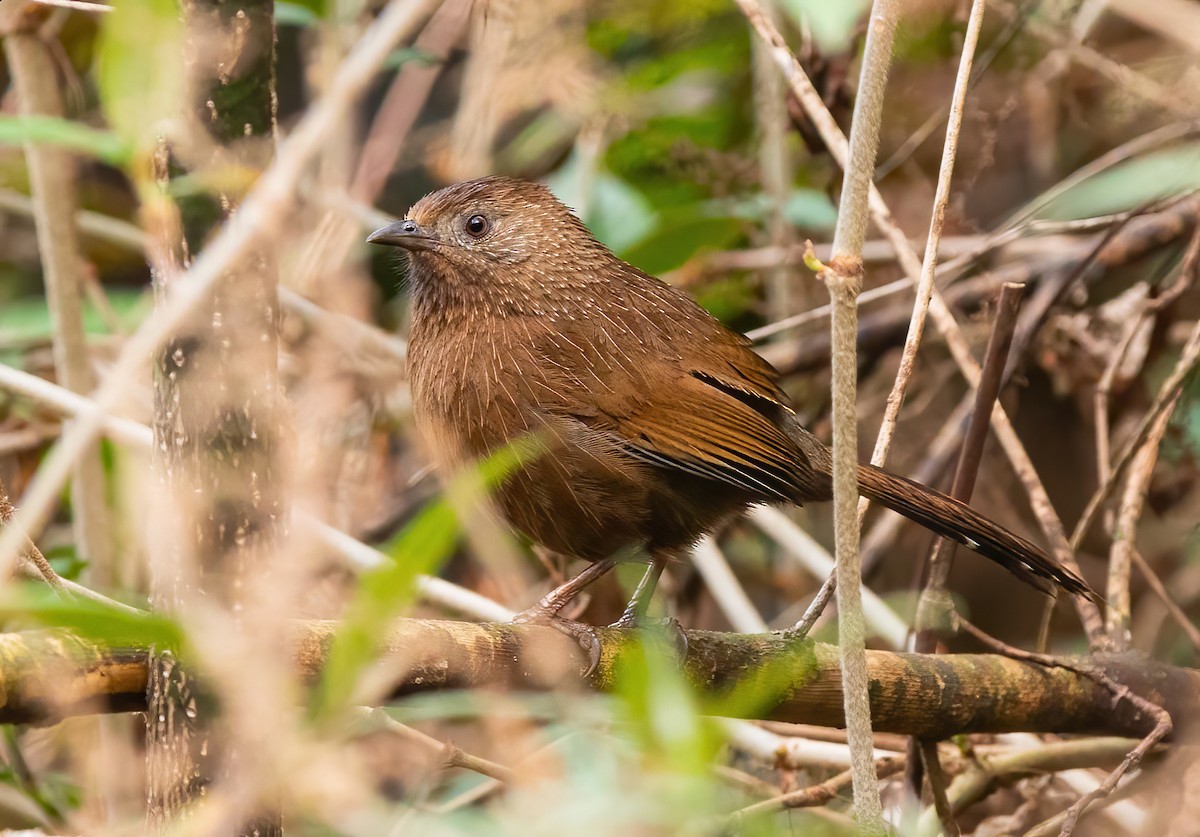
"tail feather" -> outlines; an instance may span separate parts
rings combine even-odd
[[[867,497],[940,535],[978,552],[997,563],[1031,585],[1049,594],[1055,585],[1075,595],[1082,595],[1098,603],[1102,601],[1087,583],[1055,561],[1033,544],[1003,528],[958,500],[915,482],[868,465],[859,467],[860,492]],[[954,507],[953,521],[946,514],[946,505]]]

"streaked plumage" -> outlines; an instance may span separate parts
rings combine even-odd
[[[410,367],[416,417],[439,462],[452,467],[474,460],[532,431],[546,434],[548,452],[508,480],[498,493],[499,507],[513,526],[550,549],[595,561],[635,547],[657,555],[678,552],[752,504],[830,500],[829,450],[797,423],[774,369],[753,351],[746,338],[727,329],[682,292],[617,259],[544,186],[506,178],[486,178],[449,187],[419,200],[405,221],[377,232],[372,239],[409,248],[413,304]],[[1043,590],[1050,581],[1073,593],[1092,595],[1087,585],[1029,544],[956,501],[910,481],[864,466],[859,474],[863,495],[981,552]],[[471,233],[471,224],[487,226],[481,235]]]

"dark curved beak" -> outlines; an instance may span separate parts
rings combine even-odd
[[[366,239],[366,243],[397,246],[411,251],[426,250],[430,249],[436,245],[437,239],[431,232],[413,220],[403,219],[372,232]]]

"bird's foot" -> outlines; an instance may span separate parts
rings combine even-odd
[[[518,614],[511,620],[515,624],[532,624],[548,626],[575,640],[588,657],[588,666],[583,673],[584,678],[590,677],[598,668],[601,660],[601,643],[594,628],[586,624],[561,617],[557,613],[539,605],[535,605]]]
[[[686,660],[688,649],[688,638],[679,621],[673,617],[666,617],[658,619],[648,619],[627,611],[615,622],[608,627],[642,629],[651,641],[660,642],[670,648],[674,658],[681,664]]]

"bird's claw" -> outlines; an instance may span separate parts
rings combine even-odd
[[[601,659],[601,645],[598,635],[593,627],[583,623],[563,618],[545,608],[535,605],[516,615],[511,622],[515,624],[534,624],[548,626],[575,640],[588,657],[588,666],[582,673],[584,678],[588,678],[598,669]]]
[[[615,622],[609,626],[615,628],[629,628],[644,629],[646,636],[656,641],[664,641],[670,644],[674,658],[681,663],[686,659],[689,645],[687,636],[679,621],[673,617],[666,617],[658,619],[647,619],[643,617],[639,617],[627,611]]]

